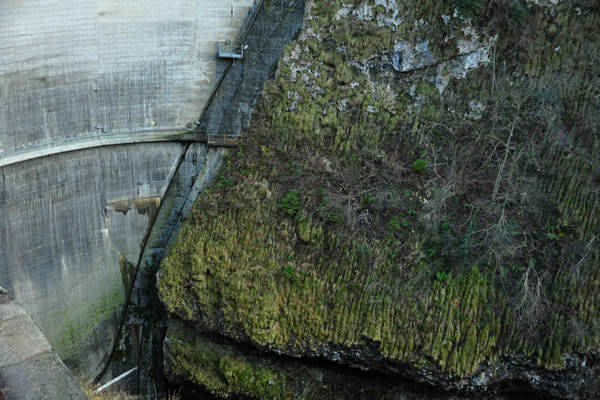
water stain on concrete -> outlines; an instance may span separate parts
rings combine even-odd
[[[136,273],[136,268],[135,264],[127,259],[124,255],[120,254],[119,257],[119,262],[120,270],[122,278],[123,285],[128,297],[134,282]]]
[[[134,206],[139,215],[148,215],[151,217],[158,209],[160,205],[161,199],[158,195],[155,197],[151,197],[130,199],[110,202],[107,202],[105,208],[113,210],[127,215],[130,209]]]

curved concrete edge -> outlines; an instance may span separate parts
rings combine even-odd
[[[45,156],[97,147],[125,144],[157,142],[164,141],[174,141],[181,140],[184,136],[179,129],[157,129],[153,130],[141,130],[98,134],[69,138],[58,141],[54,141],[36,144],[3,152],[0,152],[0,167],[9,165]]]
[[[49,343],[24,308],[15,302],[1,286],[0,288],[0,399],[13,400],[53,400],[57,399],[72,400],[84,400],[88,399],[69,371],[52,349]]]

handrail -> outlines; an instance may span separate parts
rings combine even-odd
[[[256,0],[239,34],[235,44],[231,44],[228,46],[239,46],[241,54],[243,56],[244,43],[250,30],[256,19],[260,10],[263,6],[264,0]],[[216,95],[233,64],[233,60],[229,60],[229,63],[223,73],[219,78],[203,108],[200,113],[199,121],[202,121]],[[198,127],[195,128],[193,133],[202,135],[202,133]],[[218,42],[218,49],[221,49],[221,44]],[[210,135],[207,131],[205,135],[209,136]]]
[[[220,58],[243,58],[244,50],[244,45],[226,43],[222,44],[223,43],[218,42],[217,49],[218,47],[218,54]]]
[[[219,50],[224,51],[222,50],[234,51],[240,52],[243,48],[243,45],[239,44],[231,44],[226,42],[224,43],[220,43],[219,41],[218,46]]]
[[[255,21],[258,14],[265,0],[257,0],[252,9],[243,26],[237,39],[237,43],[243,44],[249,32],[251,27]]]
[[[244,49],[245,49],[244,43],[251,28],[254,23],[265,0],[256,0],[238,35],[237,39],[232,43],[227,42],[224,44],[218,43],[218,51],[219,57],[226,58],[243,58]]]

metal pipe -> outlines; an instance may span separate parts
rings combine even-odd
[[[138,369],[138,367],[137,366],[126,372],[111,380],[105,384],[99,387],[95,392],[95,393],[99,393],[109,387],[118,382],[132,373]]]

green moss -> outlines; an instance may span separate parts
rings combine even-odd
[[[303,216],[298,218],[296,224],[296,232],[299,239],[303,242],[307,244],[311,243],[316,244],[321,244],[324,238],[324,229],[323,225],[318,222],[313,222],[312,216]]]
[[[323,344],[357,349],[373,343],[384,358],[417,367],[438,367],[448,373],[463,377],[473,375],[483,362],[493,363],[505,354],[525,354],[546,368],[563,368],[563,354],[599,349],[600,278],[597,233],[599,219],[597,113],[599,88],[589,56],[598,42],[585,37],[598,37],[598,14],[592,11],[580,18],[566,6],[559,6],[556,18],[536,7],[526,17],[518,41],[504,31],[496,44],[496,58],[509,61],[503,75],[492,65],[469,73],[466,79],[452,80],[441,97],[432,85],[428,70],[392,76],[374,69],[367,74],[346,64],[349,59],[360,63],[376,54],[388,54],[396,40],[430,40],[432,49],[444,50],[446,29],[461,32],[460,25],[439,28],[440,13],[453,14],[441,5],[417,6],[417,2],[398,2],[409,29],[376,29],[377,21],[339,21],[333,16],[342,4],[317,4],[310,19],[317,36],[298,39],[299,61],[308,67],[307,79],[291,78],[292,67],[280,66],[277,77],[268,84],[249,133],[245,155],[232,161],[230,186],[209,188],[197,201],[191,214],[203,217],[187,220],[159,274],[159,293],[169,312],[229,337],[293,355],[316,355]],[[529,293],[523,287],[525,273],[538,274],[547,302],[536,317],[519,301]],[[412,160],[431,159],[430,173],[410,174]],[[484,105],[480,118],[470,117],[472,99]],[[407,94],[416,81],[419,102],[415,105]],[[532,33],[546,29],[556,36],[556,42]],[[563,236],[548,240],[547,227],[555,227]],[[570,37],[581,38],[578,45],[569,44]],[[291,187],[303,196],[289,197]],[[571,335],[572,326],[586,327]],[[516,127],[507,147],[513,121]],[[427,23],[414,25],[422,17]]]
[[[261,399],[287,399],[291,398],[287,393],[285,375],[273,369],[256,364],[250,359],[233,351],[227,346],[222,346],[200,337],[190,335],[190,331],[183,327],[178,327],[178,331],[170,330],[167,338],[169,363],[172,369],[171,373],[185,378],[189,381],[202,386],[213,393],[223,397],[236,396],[248,396]]]
[[[92,304],[81,304],[76,308],[72,308],[60,317],[64,324],[60,328],[64,334],[57,340],[53,341],[52,345],[63,360],[67,361],[77,373],[80,373],[79,369],[86,372],[90,366],[80,366],[79,356],[85,347],[89,345],[91,339],[101,331],[105,329],[107,324],[111,325],[115,323],[119,317],[123,307],[125,299],[125,292],[120,288],[116,288],[112,292],[101,298],[96,302]],[[82,377],[86,379],[89,377]]]
[[[422,159],[417,159],[411,164],[411,168],[416,172],[420,172],[424,171],[427,168],[428,162]]]
[[[428,84],[422,83],[417,89],[417,93],[421,94],[433,99],[439,96],[437,89],[435,87]]]
[[[414,387],[395,377],[378,376],[374,374],[366,375],[359,371],[333,364],[313,363],[300,359],[259,354],[246,346],[204,335],[184,325],[178,319],[171,319],[165,342],[166,371],[169,378],[178,381],[182,379],[199,385],[221,398],[290,399],[302,399],[359,398],[372,399],[421,398],[423,393],[413,393]]]
[[[324,342],[350,347],[361,345],[366,338],[381,343],[380,351],[388,358],[424,362],[430,357],[445,365],[456,365],[452,372],[463,375],[472,373],[480,362],[496,354],[494,343],[474,345],[483,331],[487,335],[500,336],[499,328],[486,325],[479,329],[472,320],[483,313],[484,305],[498,300],[489,297],[484,287],[490,284],[475,268],[466,278],[449,278],[443,282],[435,281],[430,299],[425,292],[419,292],[420,300],[414,304],[417,294],[398,287],[395,263],[388,259],[371,264],[372,253],[364,248],[382,249],[382,243],[374,240],[361,245],[346,242],[334,252],[338,258],[330,258],[321,253],[332,238],[327,238],[304,253],[294,250],[294,228],[284,221],[265,223],[276,215],[277,204],[272,200],[261,199],[245,190],[237,196],[230,192],[232,202],[252,201],[243,211],[230,210],[200,227],[181,235],[164,264],[159,282],[159,290],[168,310],[190,320],[199,312],[208,317],[204,328],[224,333],[230,337],[241,339],[247,336],[257,345],[281,348],[299,355],[304,347],[313,348]],[[451,348],[458,348],[466,341],[458,365],[449,361]],[[294,282],[282,271],[284,266],[294,270]],[[431,336],[427,341],[418,332],[430,332]],[[453,337],[445,337],[449,329],[457,330]],[[361,284],[365,280],[378,284],[373,287]],[[199,201],[194,212],[207,206]],[[211,202],[211,190],[202,197]],[[416,321],[415,325],[403,325],[406,320]],[[184,249],[193,249],[186,257]]]
[[[339,83],[344,84],[348,84],[352,81],[353,77],[353,74],[351,68],[346,64],[340,63],[336,68],[336,77]]]

